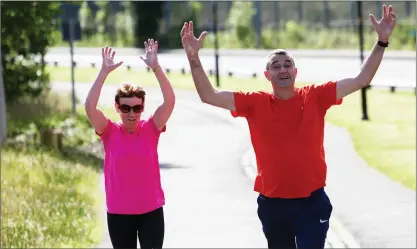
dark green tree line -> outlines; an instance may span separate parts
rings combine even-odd
[[[162,17],[163,13],[163,9],[164,1],[132,1],[132,8],[135,21],[135,47],[143,47],[143,42],[149,38],[153,38],[157,39],[159,32],[159,23]]]

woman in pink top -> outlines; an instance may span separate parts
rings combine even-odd
[[[164,224],[163,205],[165,204],[164,193],[161,186],[159,166],[157,149],[160,133],[165,131],[165,126],[173,110],[175,102],[175,96],[171,85],[158,63],[157,56],[158,43],[151,40],[145,43],[145,56],[140,58],[152,69],[159,83],[163,96],[163,102],[149,119],[143,120],[141,116],[145,103],[145,93],[142,88],[126,84],[117,90],[115,97],[115,107],[121,118],[121,122],[115,122],[108,119],[97,107],[99,97],[103,83],[110,72],[120,66],[122,62],[114,63],[115,52],[107,47],[102,49],[102,67],[88,94],[85,104],[85,111],[92,125],[102,141],[105,153],[104,168],[108,226],[110,237],[114,248],[137,248],[137,237],[141,248],[162,248],[164,237]]]

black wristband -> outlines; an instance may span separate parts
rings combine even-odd
[[[390,42],[386,42],[386,43],[379,40],[378,40],[377,44],[382,47],[388,47],[389,43]]]

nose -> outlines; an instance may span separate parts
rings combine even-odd
[[[289,71],[283,66],[279,68],[278,72],[281,73]]]

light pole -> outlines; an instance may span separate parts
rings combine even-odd
[[[359,39],[360,53],[361,65],[363,64],[364,58],[364,39],[363,30],[362,9],[362,1],[357,1],[357,8],[358,12],[357,15],[358,27]],[[362,120],[369,120],[367,109],[367,97],[366,92],[368,87],[365,87],[361,89],[362,112]]]
[[[218,40],[217,28],[218,22],[218,9],[217,2],[213,2],[212,8],[213,22],[214,43],[215,62],[216,80],[216,86],[219,87],[220,87],[219,73],[219,55],[218,51],[219,47]]]

